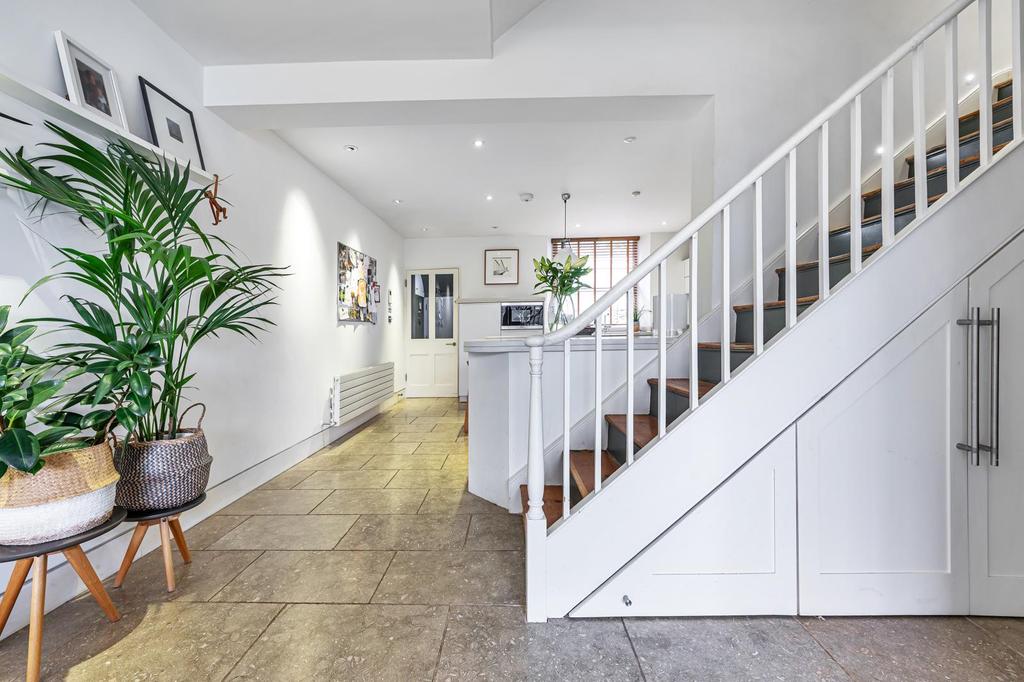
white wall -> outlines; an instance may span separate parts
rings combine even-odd
[[[194,358],[196,397],[210,405],[205,426],[214,458],[211,487],[322,431],[331,376],[381,361],[396,361],[396,377],[404,376],[401,281],[403,272],[401,239],[395,232],[271,133],[249,134],[237,131],[202,107],[202,68],[127,0],[102,0],[86,3],[65,0],[42,3],[18,0],[6,3],[0,27],[0,68],[23,80],[64,93],[52,31],[62,29],[110,63],[116,69],[132,132],[149,138],[137,78],[140,74],[194,110],[208,167],[223,176],[222,193],[232,204],[228,221],[212,231],[235,243],[251,261],[288,265],[292,270],[271,316],[279,325],[257,345],[231,336],[207,343]],[[377,258],[384,302],[389,288],[395,292],[394,323],[387,324],[384,304],[379,325],[339,325],[336,321],[335,243],[340,240]],[[18,224],[13,201],[0,194],[0,303],[17,303],[28,284],[45,274],[54,261],[51,250]],[[29,146],[44,136],[38,125],[31,129],[4,122],[0,124],[0,143],[5,147]],[[36,227],[48,237],[83,243],[82,228],[66,221]],[[50,285],[35,299],[33,313],[55,308],[62,290]],[[0,110],[15,114],[20,104],[0,96]],[[50,606],[60,603],[60,590],[50,589]],[[0,581],[6,584],[6,567],[0,567]],[[18,626],[16,615],[7,631]]]
[[[472,299],[481,298],[497,299],[534,298],[533,287],[535,281],[532,260],[550,254],[550,238],[536,235],[495,235],[486,237],[406,239],[404,243],[404,262],[407,270],[419,268],[427,269],[458,268],[460,272],[460,297]],[[484,285],[484,251],[488,249],[519,249],[519,285]]]

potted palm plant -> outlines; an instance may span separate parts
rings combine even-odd
[[[118,477],[106,437],[108,417],[101,410],[79,417],[78,426],[65,425],[47,426],[33,414],[55,398],[64,387],[67,376],[57,376],[58,364],[33,353],[27,344],[37,328],[29,324],[7,328],[11,306],[0,306],[0,545],[36,544],[70,536],[98,525],[108,519],[115,504],[115,490]],[[83,435],[89,430],[95,431],[93,436]]]
[[[121,475],[116,502],[132,511],[176,507],[198,497],[206,488],[212,461],[200,420],[193,429],[182,426],[189,407],[184,394],[196,378],[189,362],[196,347],[229,331],[254,340],[273,323],[263,315],[268,306],[274,305],[278,279],[286,274],[283,267],[242,263],[230,243],[201,229],[195,217],[206,188],[189,188],[189,172],[166,159],[151,159],[122,142],[112,142],[101,150],[56,125],[46,124],[60,139],[47,145],[45,154],[28,158],[21,149],[0,154],[11,173],[0,177],[7,185],[40,199],[34,206],[41,216],[54,204],[74,211],[83,223],[99,235],[104,249],[96,254],[59,247],[64,267],[39,283],[55,279],[69,280],[92,291],[104,304],[76,307],[80,320],[57,320],[88,340],[63,344],[63,361],[94,377],[90,385],[72,396],[69,403],[111,409],[114,420],[128,433],[115,459]],[[140,354],[160,360],[150,368],[135,364],[128,373],[123,356]],[[126,379],[128,390],[119,396],[110,390]]]
[[[581,280],[592,271],[587,265],[589,256],[576,257],[571,254],[563,261],[542,257],[533,261],[537,280],[533,291],[545,294],[545,309],[548,331],[553,331],[566,325],[575,317],[573,295],[584,288],[590,287]]]

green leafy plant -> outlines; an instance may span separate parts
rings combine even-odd
[[[535,293],[551,294],[555,301],[556,311],[549,321],[549,330],[553,331],[557,326],[562,316],[565,303],[568,297],[575,294],[582,289],[590,287],[581,280],[593,270],[586,265],[590,256],[583,256],[576,258],[570,255],[563,262],[545,257],[533,260],[537,282],[534,288]]]
[[[635,325],[639,325],[641,321],[642,315],[647,312],[647,307],[634,307],[633,312],[633,322]]]
[[[27,344],[38,328],[31,325],[21,325],[7,328],[11,306],[0,306],[0,476],[4,475],[10,467],[28,473],[36,473],[43,465],[43,459],[49,454],[83,446],[81,442],[67,440],[80,432],[78,428],[66,425],[42,428],[35,422],[30,422],[33,413],[55,397],[65,386],[65,379],[53,376],[55,364],[32,353]]]
[[[101,150],[52,123],[46,125],[60,139],[43,145],[47,153],[29,158],[22,149],[0,153],[11,174],[0,174],[0,181],[37,198],[33,211],[44,217],[52,204],[72,210],[83,224],[103,238],[104,250],[95,254],[64,247],[55,247],[64,258],[59,271],[38,281],[36,287],[55,279],[70,280],[92,291],[97,301],[69,298],[78,318],[47,318],[86,340],[60,344],[60,361],[90,375],[93,381],[70,397],[65,407],[100,407],[114,414],[118,423],[142,441],[176,437],[184,393],[196,375],[189,369],[192,352],[204,340],[230,331],[253,340],[274,323],[263,312],[275,303],[275,293],[286,268],[241,263],[230,243],[201,229],[193,214],[205,199],[204,188],[189,188],[189,172],[168,159],[151,159],[118,140]],[[75,419],[66,410],[55,422]]]

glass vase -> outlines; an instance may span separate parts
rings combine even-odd
[[[570,323],[576,316],[574,296],[557,297],[550,293],[546,296],[545,303],[545,317],[546,331],[550,333],[556,331]]]

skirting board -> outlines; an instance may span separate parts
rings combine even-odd
[[[387,401],[340,426],[325,429],[210,487],[207,491],[207,500],[199,507],[181,515],[181,526],[187,530],[306,458],[347,434],[395,404],[397,393]],[[117,530],[85,544],[84,548],[94,568],[102,580],[115,574],[126,551],[133,529],[130,524],[124,524]],[[84,586],[62,556],[53,556],[47,579],[46,594],[46,613],[86,592]],[[29,621],[30,578],[22,590],[5,630],[0,635],[1,640],[25,627]],[[160,546],[157,533],[149,533],[142,545],[135,561]],[[13,564],[2,564],[0,568],[0,585],[6,586]]]

